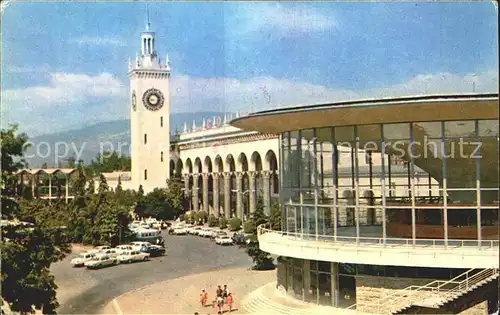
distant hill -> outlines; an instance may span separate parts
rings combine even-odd
[[[25,154],[26,160],[31,168],[36,168],[45,163],[50,167],[57,167],[59,163],[65,163],[65,159],[72,157],[81,159],[87,163],[98,155],[102,145],[103,151],[119,150],[123,154],[130,155],[130,121],[127,119],[105,122],[93,125],[80,129],[54,133],[30,138],[32,145]],[[175,113],[170,115],[170,131],[172,135],[177,130],[182,131],[185,121],[190,129],[194,120],[199,127],[204,119],[216,116],[224,116],[223,112],[197,112],[195,113]],[[56,151],[58,156],[63,156],[58,162],[56,159]]]

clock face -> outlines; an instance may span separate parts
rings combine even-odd
[[[164,97],[161,91],[157,89],[153,88],[149,89],[144,93],[143,98],[143,103],[146,108],[153,111],[159,110],[163,105],[164,103]]]
[[[136,109],[136,96],[135,91],[133,91],[132,98],[132,105],[134,112]]]

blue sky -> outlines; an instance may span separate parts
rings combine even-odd
[[[251,111],[299,104],[406,95],[472,92],[473,81],[477,92],[498,92],[498,14],[491,1],[479,2],[447,3],[401,2],[397,3],[321,2],[280,3],[230,2],[153,2],[148,4],[151,23],[157,37],[157,50],[161,58],[168,53],[172,64],[172,112],[183,112],[206,110]],[[139,50],[139,36],[146,23],[146,2],[43,2],[14,2],[2,10],[2,128],[8,123],[17,122],[31,135],[76,128],[102,121],[127,118],[129,113],[127,63]]]

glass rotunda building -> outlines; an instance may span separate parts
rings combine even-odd
[[[499,149],[498,94],[448,95],[360,101],[297,107],[259,112],[231,121],[234,127],[280,135],[280,196],[282,211],[282,228],[273,230],[265,225],[258,227],[259,247],[264,251],[279,256],[276,287],[299,301],[372,313],[459,313],[467,310],[478,314],[496,310],[498,302],[499,232]]]

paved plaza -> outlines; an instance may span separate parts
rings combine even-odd
[[[268,283],[275,281],[276,274],[276,270],[266,271],[254,271],[247,268],[235,268],[198,274],[197,274],[157,283],[125,294],[117,298],[115,303],[112,302],[112,307],[107,306],[107,309],[114,309],[116,313],[129,314],[194,314],[194,312],[199,312],[199,314],[216,314],[217,312],[211,305],[204,307],[200,306],[199,297],[202,289],[205,289],[209,295],[209,302],[213,300],[218,285],[222,285],[226,284],[234,297],[233,314],[244,314],[241,307],[241,303],[244,297],[251,292]],[[115,306],[118,304],[119,309]]]
[[[87,314],[112,313],[109,309],[103,310],[105,306],[115,298],[126,293],[155,283],[187,276],[219,270],[222,275],[226,269],[242,268],[247,269],[253,265],[251,259],[244,250],[235,246],[219,246],[212,241],[194,236],[174,236],[164,235],[168,251],[167,256],[153,258],[149,261],[131,264],[125,264],[97,270],[88,270],[84,268],[73,268],[69,262],[81,249],[75,248],[72,254],[62,261],[52,265],[51,269],[55,277],[55,281],[58,286],[57,295],[60,305],[57,311],[61,314]],[[185,288],[180,286],[177,290],[181,291]],[[193,297],[196,302],[198,294]],[[236,297],[237,304],[240,297]]]

